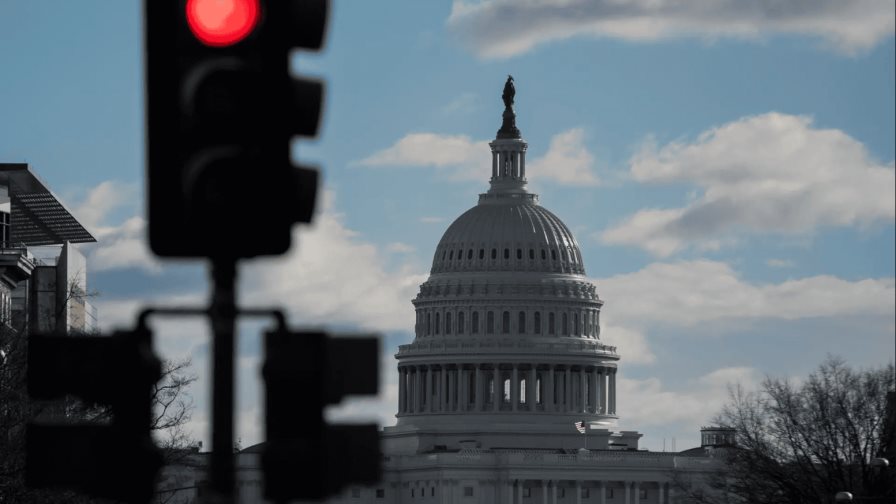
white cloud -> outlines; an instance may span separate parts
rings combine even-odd
[[[432,133],[409,133],[391,146],[375,153],[359,162],[362,166],[413,166],[449,169],[454,177],[465,180],[481,180],[490,176],[490,149],[487,141],[473,141],[470,137],[463,135],[443,135]]]
[[[442,217],[430,216],[423,216],[418,219],[419,222],[427,224],[432,224],[441,223],[445,221],[446,220]]]
[[[447,170],[453,178],[460,180],[480,180],[489,178],[491,171],[490,161],[491,157],[488,141],[475,141],[464,135],[442,135],[431,133],[410,133],[389,147],[377,152],[358,162],[362,166],[408,166],[433,167]],[[541,157],[527,162],[527,178],[536,177],[538,181],[552,181],[558,184],[581,186],[597,185],[599,180],[594,170],[594,157],[584,145],[584,129],[573,128],[553,136],[547,152]]]
[[[750,233],[776,233],[807,234],[823,226],[865,226],[881,220],[891,220],[895,217],[896,179],[892,162],[888,165],[873,161],[862,144],[839,129],[813,129],[810,117],[771,113],[745,118],[705,131],[692,143],[672,142],[658,149],[649,142],[631,159],[631,173],[635,180],[652,183],[694,183],[702,189],[702,195],[681,208],[641,210],[599,235],[605,243],[635,245],[661,257],[692,247],[701,250],[718,248],[734,242],[738,236]]]
[[[651,0],[485,0],[480,1],[454,0],[447,24],[478,55],[489,58],[501,58],[522,54],[542,44],[574,37],[601,37],[647,42],[679,37],[760,39],[774,34],[797,34],[821,38],[836,50],[849,54],[868,49],[892,35],[894,28],[894,6],[892,0],[835,0],[764,2],[735,0],[691,1]]]
[[[460,95],[453,99],[442,108],[442,112],[446,114],[467,114],[476,111],[476,103],[478,99],[477,94],[468,92]]]
[[[677,390],[665,388],[658,378],[636,379],[625,378],[621,372],[617,384],[617,411],[626,423],[639,428],[651,426],[668,426],[675,423],[687,426],[688,430],[695,431],[695,426],[707,425],[729,399],[728,389],[729,385],[741,384],[747,389],[754,389],[763,378],[762,374],[754,368],[744,367],[730,367],[715,370],[705,375],[689,380]]]
[[[412,330],[414,318],[413,307],[410,302],[427,275],[402,267],[395,271],[385,269],[386,258],[376,246],[363,240],[357,233],[344,225],[341,215],[333,211],[330,204],[325,204],[324,210],[317,215],[312,226],[297,228],[293,248],[284,256],[259,262],[248,263],[243,274],[243,299],[254,305],[276,304],[285,306],[293,316],[304,324],[352,324],[370,330]],[[333,199],[331,193],[324,200]]]
[[[646,336],[642,331],[631,328],[614,325],[607,322],[607,317],[603,316],[604,320],[601,327],[601,334],[600,336],[604,343],[617,347],[617,352],[623,357],[625,364],[653,364],[656,360],[656,356],[649,348]]]
[[[790,268],[794,266],[794,262],[790,260],[784,259],[771,258],[766,261],[766,263],[769,267],[778,268]]]
[[[580,128],[574,128],[554,135],[551,140],[548,151],[545,155],[529,162],[527,168],[527,178],[537,178],[537,180],[550,180],[560,184],[583,186],[594,186],[599,184],[599,180],[594,170],[594,160],[593,156],[584,145],[584,130]]]
[[[402,242],[394,242],[387,245],[386,250],[389,252],[401,254],[413,253],[416,249],[412,246]]]
[[[896,296],[896,283],[893,278],[866,279],[853,281],[822,275],[770,284],[749,283],[726,263],[706,260],[696,260],[671,263],[654,263],[636,272],[595,280],[602,297],[612,304],[612,314],[615,322],[628,328],[659,324],[691,327],[704,322],[725,319],[781,319],[790,320],[812,317],[835,317],[851,315],[863,315],[893,317],[896,310],[893,301]]]

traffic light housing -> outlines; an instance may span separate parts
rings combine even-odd
[[[161,362],[151,351],[151,334],[146,328],[133,331],[117,332],[110,336],[76,336],[31,334],[28,339],[27,386],[30,398],[42,400],[51,400],[74,396],[86,404],[110,408],[113,417],[110,423],[60,422],[57,417],[65,417],[65,411],[50,404],[46,420],[29,423],[26,428],[26,485],[34,487],[60,486],[72,488],[97,496],[136,502],[147,502],[153,495],[156,475],[162,464],[161,453],[151,440],[152,386],[161,378]]]
[[[324,407],[337,404],[347,395],[374,395],[378,392],[380,355],[378,337],[332,337],[322,332],[273,331],[265,335],[266,360],[263,369],[265,392],[266,445],[262,457],[265,498],[277,502],[295,499],[322,499],[334,494],[350,484],[373,484],[381,479],[381,458],[378,429],[375,424],[359,425],[327,425],[323,417]]]
[[[318,131],[323,91],[322,82],[291,77],[289,70],[289,51],[297,46],[317,50],[323,42],[328,8],[327,0],[144,0],[146,31],[147,194],[149,243],[156,255],[174,257],[217,257],[236,258],[281,254],[290,247],[292,224],[311,221],[317,188],[317,170],[291,166],[290,142],[294,135],[314,136]],[[232,10],[218,11],[223,4]]]

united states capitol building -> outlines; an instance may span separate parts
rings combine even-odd
[[[513,82],[508,78],[502,124],[491,146],[489,189],[448,227],[436,248],[430,275],[413,301],[416,310],[415,339],[397,351],[399,394],[396,425],[383,428],[384,480],[374,487],[352,487],[330,501],[341,503],[593,503],[660,504],[689,501],[677,480],[700,482],[700,475],[715,466],[712,449],[733,443],[733,432],[723,428],[703,428],[702,447],[678,453],[639,450],[640,432],[617,429],[617,371],[621,357],[616,348],[602,342],[600,327],[601,300],[594,284],[588,282],[580,248],[568,227],[527,190],[526,143],[515,123]],[[242,502],[262,502],[257,450],[249,448],[238,457],[238,486]],[[483,159],[484,177],[490,165]]]

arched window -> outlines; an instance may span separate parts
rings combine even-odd
[[[426,315],[426,334],[428,335],[432,334],[431,315],[432,314],[428,313]]]
[[[479,312],[475,310],[472,314],[472,324],[471,333],[474,334],[478,334],[479,332]]]
[[[462,311],[458,313],[457,332],[460,335],[464,334],[465,328],[465,312]]]
[[[454,250],[450,251],[449,256],[449,260],[453,260],[453,251]]]
[[[524,311],[520,311],[518,315],[518,331],[521,335],[526,333],[526,315]]]
[[[504,250],[504,259],[509,259],[509,250],[510,249],[506,248]]]
[[[487,312],[487,331],[486,329],[487,334],[494,334],[494,314],[492,311],[488,311],[490,312]]]
[[[447,252],[448,251],[443,250],[442,259],[443,260],[445,260]]]
[[[548,318],[548,334],[552,334],[551,335],[555,334],[555,314],[552,312],[550,312]]]
[[[520,404],[526,404],[528,399],[526,395],[527,388],[526,383],[526,378],[522,377],[519,382],[519,388],[518,386],[519,394],[519,398],[518,400]]]
[[[535,398],[536,404],[543,404],[543,384],[542,373],[537,373],[536,381],[535,394]]]
[[[473,250],[471,249],[468,250],[467,258],[468,260],[472,259],[473,254]]]
[[[440,331],[440,313],[437,312],[435,315],[435,334],[439,335]]]
[[[522,249],[518,248],[517,251],[517,259],[520,260],[522,259]]]
[[[450,312],[448,312],[447,314],[446,312],[445,323],[445,333],[446,335],[451,334],[452,329],[451,324],[452,320],[452,316]]]
[[[551,249],[551,259],[554,261],[556,261],[557,257],[556,256],[556,250]]]
[[[480,249],[479,252],[479,258],[481,261],[484,257],[484,249]]]
[[[573,334],[576,335],[580,334],[579,329],[579,315],[578,313],[574,313],[573,318]]]
[[[541,249],[541,259],[544,260],[546,259],[546,251],[543,249]]]
[[[564,335],[569,335],[568,318],[567,313],[563,312],[565,313],[562,313],[562,320],[561,325],[562,323],[562,329],[561,334]]]
[[[534,334],[541,334],[541,319],[540,312],[535,311],[534,316],[533,330]]]
[[[496,249],[494,247],[491,251],[491,259],[496,259],[497,255]]]
[[[503,396],[502,403],[509,403],[511,395],[511,381],[508,377],[503,380]]]
[[[504,311],[502,315],[502,333],[507,334],[510,332],[510,315],[508,311]]]
[[[462,260],[463,256],[463,252],[462,249],[459,249],[457,255],[457,257],[458,261]]]
[[[531,260],[535,258],[534,251],[534,249],[530,248],[529,251],[529,259]]]

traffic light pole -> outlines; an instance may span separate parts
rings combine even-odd
[[[236,266],[235,260],[231,258],[212,258],[211,271],[213,288],[209,312],[213,334],[212,344],[213,352],[213,384],[212,407],[213,411],[212,434],[212,451],[210,469],[211,490],[221,502],[232,502],[234,485],[234,459],[233,446],[234,424],[234,386],[234,354],[235,320],[237,312],[235,296]]]

